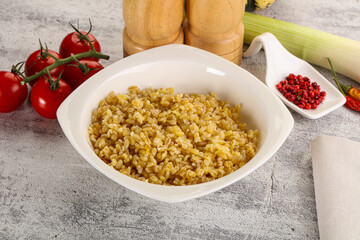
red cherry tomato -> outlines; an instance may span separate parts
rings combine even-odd
[[[87,74],[83,73],[79,67],[73,66],[71,65],[80,65],[77,63],[73,63],[67,66],[65,70],[62,75],[62,79],[66,81],[72,88],[74,90],[89,78],[104,68],[100,63],[95,61],[89,60],[80,60],[79,62],[82,64],[86,65],[87,63],[88,68],[96,69],[98,70],[92,70]]]
[[[41,50],[37,50],[30,55],[26,61],[25,66],[25,76],[28,77],[33,75],[41,71],[46,67],[55,63],[55,59],[51,58],[53,57],[48,56],[44,58],[41,55]],[[62,65],[56,68],[55,68],[50,71],[50,74],[55,77],[59,76],[61,72],[65,69],[65,65]],[[57,58],[62,59],[61,54],[60,56],[57,52],[50,50],[48,50],[49,53]],[[35,82],[40,78],[37,78],[28,83],[32,86],[36,83]]]
[[[33,107],[36,112],[40,115],[46,118],[52,119],[56,119],[56,111],[60,105],[72,91],[71,87],[64,81],[60,79],[59,83],[59,87],[56,91],[52,90],[48,81],[43,75],[35,84],[32,88],[30,96],[30,100]],[[54,81],[57,79],[53,76],[52,80]]]
[[[75,55],[79,53],[88,52],[91,48],[88,42],[79,38],[79,33],[75,32],[71,32],[73,33],[68,34],[61,42],[59,51],[60,55],[66,58],[70,56]],[[99,43],[96,39],[92,34],[81,31],[81,33],[88,36],[94,47],[97,52],[101,52],[101,48]],[[90,57],[88,58],[82,58],[85,59],[96,61],[100,60],[97,58]]]
[[[27,96],[28,90],[26,85],[22,85],[19,83],[23,80],[22,79],[21,77],[11,72],[4,71],[0,71],[0,112],[5,113],[11,112],[15,110],[21,106],[24,102]]]

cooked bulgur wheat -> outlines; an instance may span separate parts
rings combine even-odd
[[[89,136],[95,152],[100,158],[110,166],[122,173],[139,180],[151,183],[167,185],[187,185],[207,182],[224,176],[236,170],[246,164],[256,154],[259,130],[245,130],[245,123],[240,123],[240,104],[233,107],[228,103],[216,98],[215,94],[181,94],[175,93],[173,88],[150,89],[141,90],[135,86],[129,88],[129,94],[116,94],[112,92],[103,100],[99,104],[98,109],[94,110],[92,116],[92,123],[88,129]]]

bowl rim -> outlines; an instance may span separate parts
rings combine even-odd
[[[294,123],[292,116],[286,107],[273,92],[254,76],[240,67],[218,56],[200,49],[180,44],[172,44],[151,49],[129,56],[114,63],[107,67],[90,78],[73,92],[69,96],[59,107],[57,113],[57,117],[61,127],[65,135],[73,146],[84,159],[104,175],[121,185],[131,190],[148,197],[158,200],[168,202],[178,202],[200,197],[218,190],[227,186],[237,181],[251,173],[267,161],[282,145],[292,130]],[[178,60],[180,59],[193,62],[200,62],[206,64],[215,64],[233,71],[239,71],[250,79],[252,85],[261,89],[261,91],[266,93],[265,97],[269,99],[278,108],[273,110],[281,117],[282,125],[277,127],[274,131],[277,135],[276,139],[272,140],[272,146],[265,148],[265,144],[268,139],[264,139],[264,145],[261,147],[252,160],[236,171],[218,179],[208,182],[199,184],[182,186],[173,186],[159,185],[145,182],[132,178],[121,173],[110,167],[104,162],[92,151],[92,155],[80,145],[73,131],[79,131],[79,129],[74,128],[73,123],[79,110],[86,102],[86,98],[81,100],[81,95],[95,89],[108,81],[112,77],[114,71],[118,73],[128,70],[130,66],[139,66],[145,62],[154,61],[170,61],[174,59]],[[94,154],[101,162],[94,161]],[[71,103],[76,101],[77,107],[76,107]],[[252,161],[258,158],[262,158],[257,161]],[[266,138],[270,138],[269,134]]]

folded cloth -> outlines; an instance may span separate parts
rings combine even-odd
[[[315,138],[311,144],[311,150],[315,191],[316,202],[320,239],[325,240],[334,239],[339,240],[345,240],[360,239],[360,143],[345,138],[328,136],[321,135]]]

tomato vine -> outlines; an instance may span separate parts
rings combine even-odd
[[[66,58],[60,59],[56,57],[47,50],[47,47],[44,51],[43,54],[52,58],[56,61],[52,64],[46,67],[41,71],[31,76],[26,77],[20,70],[16,73],[24,79],[21,81],[21,85],[25,85],[25,84],[30,82],[33,80],[38,78],[43,75],[60,66],[70,63],[75,62],[79,63],[79,59],[88,58],[93,58],[109,60],[107,59],[111,58],[107,55],[97,51],[94,46],[87,34],[82,34],[81,38],[88,43],[90,47],[90,51],[80,53],[70,56]],[[80,31],[70,23],[70,24],[75,30],[75,31],[79,33]],[[82,69],[87,69],[87,66],[80,66],[82,65],[78,66]]]

